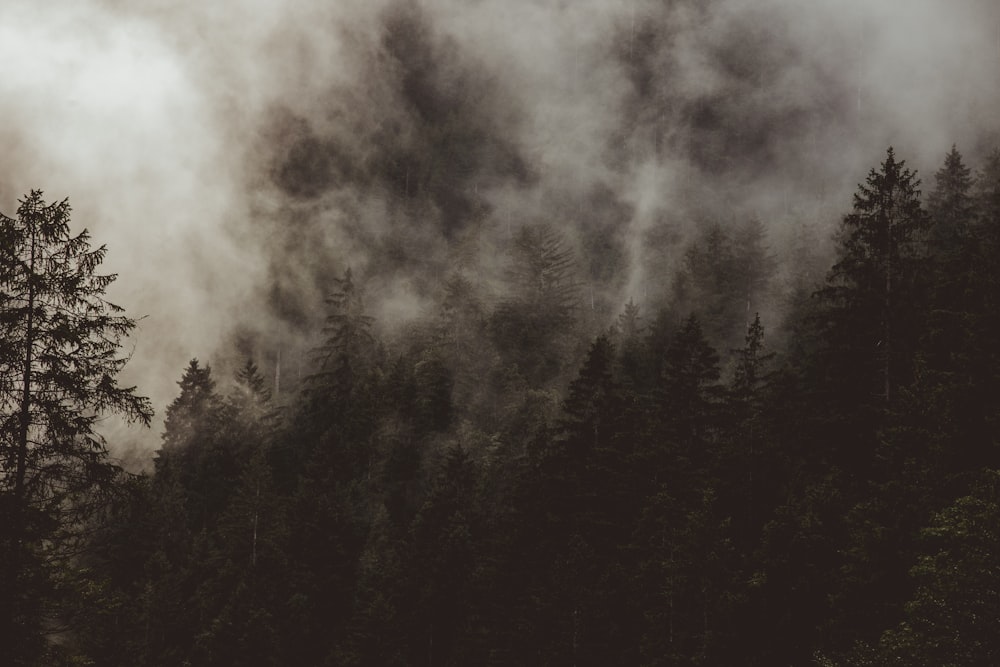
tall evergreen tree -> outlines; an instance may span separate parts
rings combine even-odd
[[[763,505],[760,491],[769,488],[761,476],[767,468],[763,461],[764,447],[768,444],[767,401],[769,397],[767,391],[773,373],[770,366],[775,354],[767,351],[764,344],[764,329],[758,313],[747,331],[744,347],[737,351],[737,361],[726,407],[732,428],[728,444],[718,470],[719,477],[728,483],[720,494],[722,500],[729,501],[733,516],[740,519],[738,523],[747,531],[757,530]]]
[[[516,365],[532,386],[543,386],[557,378],[564,369],[562,362],[572,341],[572,329],[576,319],[578,285],[574,255],[560,234],[549,225],[523,226],[513,241],[507,275],[510,293],[495,311],[491,320],[491,332],[504,361],[509,366]]]
[[[786,429],[785,438],[808,438],[812,449],[802,451],[791,502],[777,511],[765,539],[786,552],[797,544],[807,548],[768,584],[769,595],[787,596],[787,604],[799,604],[803,614],[788,624],[809,623],[833,646],[867,634],[898,611],[901,600],[898,571],[905,558],[905,521],[895,521],[890,502],[879,502],[898,483],[883,436],[892,414],[905,402],[915,374],[915,358],[926,328],[925,307],[931,268],[926,251],[927,215],[920,202],[919,181],[890,148],[879,168],[871,171],[854,196],[853,211],[842,219],[837,260],[820,292],[812,330],[801,333],[818,341],[805,363],[804,387],[809,394],[801,406],[807,415],[798,433]],[[822,524],[801,521],[806,516],[822,517]],[[772,552],[766,558],[778,563],[785,557]],[[822,553],[832,543],[840,546],[833,554]],[[794,448],[792,440],[781,445]]]
[[[65,540],[89,510],[94,492],[107,487],[115,477],[115,466],[110,462],[104,440],[96,430],[98,420],[104,413],[118,413],[128,420],[148,424],[152,415],[151,404],[131,387],[120,387],[117,378],[129,358],[120,347],[136,325],[119,307],[106,300],[105,292],[117,276],[97,273],[106,255],[106,247],[91,248],[89,232],[71,233],[69,202],[44,203],[41,191],[33,191],[21,201],[15,218],[0,215],[0,472],[0,515],[4,527],[0,540],[0,636],[6,637],[5,655],[13,665],[32,660],[41,649],[42,626],[59,622],[45,602],[52,602],[52,565],[66,560]]]
[[[375,340],[372,330],[374,319],[366,313],[360,289],[354,280],[352,272],[348,267],[341,278],[335,279],[336,289],[326,299],[328,311],[322,332],[323,340],[315,352],[317,368],[309,379],[321,392],[333,394],[333,398],[341,400],[349,396],[359,378],[364,375],[371,363]]]
[[[854,210],[842,220],[839,256],[821,293],[833,307],[834,341],[848,357],[841,360],[859,369],[860,375],[852,391],[868,396],[880,395],[884,404],[890,401],[896,388],[908,378],[916,331],[914,305],[920,270],[924,260],[923,234],[927,226],[927,217],[920,203],[919,181],[915,173],[905,167],[905,162],[897,159],[891,146],[879,170],[872,169],[854,197]]]
[[[959,250],[964,243],[974,215],[973,180],[970,169],[964,164],[962,156],[954,144],[945,158],[944,165],[935,173],[934,186],[928,197],[927,209],[929,216],[928,243],[932,254],[946,257]]]
[[[719,383],[720,375],[718,354],[705,339],[698,318],[692,314],[674,335],[670,344],[663,354],[663,367],[656,397],[660,413],[660,430],[661,446],[678,457],[663,471],[669,474],[685,472],[702,475],[709,460],[716,453],[709,450],[718,432],[720,408],[724,389]]]
[[[727,349],[738,344],[746,327],[750,324],[752,309],[760,307],[760,303],[767,297],[770,282],[775,272],[775,263],[765,244],[765,228],[759,220],[752,219],[729,230],[718,224],[709,225],[686,252],[684,267],[675,286],[675,306],[683,311],[692,311],[698,314],[703,330],[710,343]]]
[[[453,275],[444,284],[444,294],[437,319],[435,343],[441,350],[441,356],[452,376],[455,415],[469,416],[478,415],[490,401],[492,393],[489,383],[484,383],[496,362],[496,355],[491,346],[483,344],[489,340],[485,310],[472,282],[460,275]]]
[[[163,433],[164,451],[184,449],[199,432],[204,430],[205,420],[212,417],[219,406],[219,399],[215,391],[215,382],[209,365],[201,366],[197,358],[190,360],[178,384],[181,393],[167,406]]]
[[[470,579],[473,575],[475,561],[474,544],[477,528],[477,508],[474,501],[475,470],[465,450],[455,447],[448,450],[427,498],[414,521],[410,533],[408,554],[413,558],[407,565],[410,586],[415,587],[413,608],[409,610],[411,665],[456,664],[456,654],[464,649],[459,647],[468,625]]]
[[[155,474],[150,484],[151,520],[156,524],[152,552],[145,564],[147,583],[143,596],[145,660],[149,663],[190,660],[193,654],[196,634],[204,617],[205,600],[196,593],[208,573],[203,561],[207,555],[208,537],[223,510],[238,471],[238,464],[224,446],[222,401],[216,392],[211,367],[192,358],[178,383],[179,395],[167,406],[162,445],[155,458]]]

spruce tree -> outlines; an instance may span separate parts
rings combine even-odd
[[[834,324],[833,340],[848,355],[840,362],[851,362],[862,374],[851,391],[870,396],[879,396],[884,404],[892,400],[895,388],[908,377],[908,358],[912,355],[916,329],[914,305],[919,270],[923,267],[923,234],[927,226],[927,217],[920,201],[919,181],[915,173],[906,167],[890,147],[879,170],[872,169],[854,197],[853,211],[844,218],[841,229],[839,256],[829,275],[826,288],[820,292],[835,311],[830,314]]]
[[[571,336],[576,319],[576,303],[578,288],[574,255],[560,234],[549,225],[523,226],[512,244],[507,276],[510,293],[493,314],[491,325],[493,338],[504,362],[509,366],[517,365],[521,373],[533,387],[544,386],[557,378],[564,369],[563,360],[572,341]]]
[[[974,214],[974,202],[972,194],[973,181],[970,170],[964,163],[961,154],[954,145],[946,156],[943,166],[935,173],[935,186],[929,195],[927,207],[930,219],[928,238],[930,250],[934,255],[946,257],[959,249],[965,239]]]
[[[371,329],[375,320],[365,312],[360,288],[355,282],[350,267],[341,278],[335,280],[336,289],[326,299],[328,311],[323,329],[323,341],[315,352],[318,369],[310,378],[314,385],[333,391],[339,398],[348,395],[364,369],[375,342]]]
[[[167,406],[164,426],[162,459],[163,453],[184,449],[197,434],[204,431],[205,420],[213,416],[220,406],[219,399],[215,391],[215,382],[209,365],[201,366],[197,358],[190,360],[181,379],[177,383],[180,388],[180,394]]]
[[[4,564],[0,578],[0,636],[5,637],[4,654],[12,665],[31,660],[43,647],[40,639],[43,625],[56,622],[54,607],[49,607],[53,566],[67,561],[63,548],[92,506],[93,498],[114,481],[116,468],[109,459],[105,441],[97,430],[98,418],[114,412],[128,420],[148,425],[152,415],[149,400],[138,395],[134,387],[120,387],[116,378],[130,357],[121,350],[123,341],[133,330],[136,322],[104,297],[116,275],[98,273],[107,247],[92,248],[88,231],[71,234],[69,201],[46,204],[40,191],[33,191],[21,201],[15,218],[0,215],[0,470],[0,511],[3,528],[0,551]]]

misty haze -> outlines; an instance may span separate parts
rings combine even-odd
[[[0,663],[15,665],[1000,665],[1000,659],[1000,216],[1000,6],[992,0],[414,0],[3,1],[0,12],[0,520]]]

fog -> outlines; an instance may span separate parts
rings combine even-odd
[[[989,0],[739,0],[607,1],[519,0],[126,2],[79,0],[39,4],[7,0],[0,9],[0,140],[5,156],[0,174],[0,210],[11,214],[19,197],[34,187],[74,205],[74,223],[110,247],[106,267],[121,275],[110,296],[141,321],[126,381],[152,397],[159,413],[172,398],[183,367],[192,356],[220,365],[238,349],[267,364],[281,346],[299,346],[322,316],[324,295],[348,265],[363,279],[373,312],[386,327],[413,319],[434,301],[444,273],[461,269],[490,290],[500,275],[503,243],[520,223],[548,222],[561,230],[576,248],[592,290],[610,313],[630,298],[645,303],[667,288],[674,265],[699,224],[758,217],[777,250],[805,228],[824,238],[850,206],[852,190],[890,145],[928,180],[954,142],[973,165],[997,143],[1000,10]],[[127,436],[155,448],[155,434]]]

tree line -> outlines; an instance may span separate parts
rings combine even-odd
[[[761,222],[706,226],[686,251],[670,288],[649,311],[629,300],[611,323],[589,314],[571,243],[552,226],[526,225],[510,239],[505,296],[489,299],[468,272],[445,276],[434,311],[402,332],[387,334],[370,314],[363,280],[346,269],[331,287],[324,324],[300,385],[279,395],[251,359],[231,379],[192,359],[166,412],[162,443],[149,474],[130,475],[113,464],[94,424],[107,411],[148,422],[149,403],[114,379],[126,360],[120,344],[135,324],[102,296],[113,277],[96,274],[104,253],[68,231],[68,206],[26,197],[16,219],[0,218],[0,372],[2,410],[2,621],[14,664],[191,665],[673,665],[978,665],[996,662],[1000,588],[992,575],[1000,563],[999,358],[1000,322],[1000,152],[993,153],[975,176],[953,147],[924,197],[916,174],[890,149],[860,186],[836,234],[836,257],[817,285],[801,269],[783,286]],[[774,334],[754,306],[781,298],[788,312]]]

